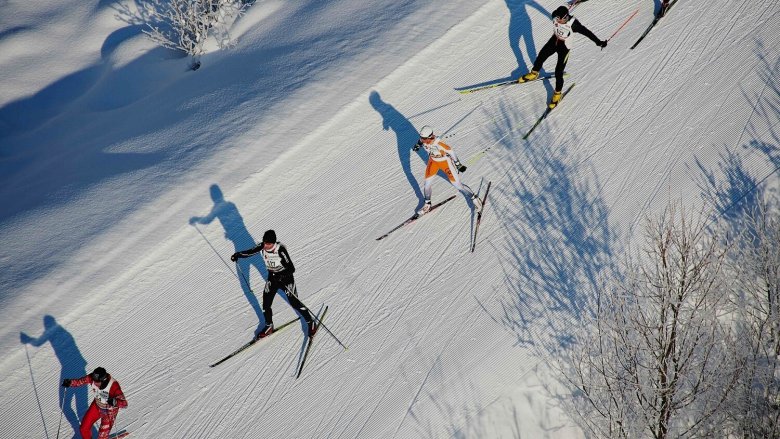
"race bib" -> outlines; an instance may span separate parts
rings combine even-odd
[[[570,24],[568,23],[563,24],[555,22],[554,25],[554,29],[556,37],[561,40],[565,40],[570,37],[573,32]]]

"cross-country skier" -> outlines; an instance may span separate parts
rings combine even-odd
[[[417,213],[421,215],[431,210],[432,180],[440,170],[446,175],[452,185],[462,192],[466,197],[471,199],[473,205],[476,212],[480,212],[482,205],[481,201],[478,197],[467,185],[461,182],[459,175],[467,169],[459,160],[453,149],[448,145],[441,141],[434,133],[432,128],[426,125],[421,128],[420,133],[420,138],[413,148],[416,152],[421,148],[425,149],[429,156],[425,172],[424,191],[423,189],[425,201],[423,206]]]
[[[82,420],[80,428],[80,432],[83,439],[92,439],[92,426],[99,418],[100,422],[98,439],[108,439],[119,409],[129,406],[119,384],[103,367],[97,367],[91,374],[75,379],[63,379],[62,387],[75,387],[89,385],[94,398]]]
[[[584,34],[597,45],[603,48],[607,46],[607,41],[599,39],[575,18],[569,15],[569,9],[565,6],[561,6],[553,11],[552,16],[554,28],[554,33],[541,50],[534,63],[532,70],[517,81],[521,83],[537,79],[543,63],[555,53],[559,54],[555,70],[556,84],[554,93],[548,107],[553,109],[562,98],[562,90],[564,82],[563,75],[570,51],[573,32]]]
[[[275,230],[267,230],[263,236],[263,242],[251,249],[237,252],[230,257],[233,262],[240,258],[244,258],[261,253],[268,272],[268,278],[263,293],[262,307],[266,326],[257,334],[257,338],[262,338],[271,334],[274,329],[272,318],[272,303],[278,290],[283,290],[290,305],[300,313],[306,322],[309,329],[308,333],[311,338],[317,332],[318,326],[313,320],[310,312],[297,297],[297,291],[293,275],[295,269],[285,245],[277,241]]]

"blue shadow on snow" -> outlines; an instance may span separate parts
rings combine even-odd
[[[49,342],[61,366],[60,379],[56,384],[59,390],[59,401],[62,408],[63,415],[70,424],[77,437],[79,433],[80,420],[84,415],[88,407],[88,386],[69,388],[61,388],[61,381],[66,378],[80,378],[87,375],[86,369],[87,363],[77,346],[73,336],[50,315],[45,315],[43,319],[44,331],[40,337],[34,338],[23,332],[19,333],[21,343],[39,347]]]
[[[225,199],[221,189],[217,184],[211,184],[210,193],[213,203],[213,207],[207,215],[202,217],[196,216],[191,217],[189,221],[190,225],[201,224],[208,225],[217,218],[225,231],[225,238],[232,242],[236,252],[251,249],[257,244],[246,227],[244,221],[235,204]],[[258,330],[265,326],[262,308],[249,283],[251,282],[250,269],[254,267],[259,272],[263,279],[268,279],[268,274],[265,265],[257,255],[249,258],[240,258],[236,263],[236,274],[240,282],[244,295],[256,314],[259,320]]]

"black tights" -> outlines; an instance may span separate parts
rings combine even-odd
[[[553,35],[543,47],[539,53],[534,63],[533,70],[537,72],[541,70],[543,63],[551,56],[556,53],[558,54],[558,58],[555,70],[556,84],[555,89],[556,93],[562,90],[564,81],[563,76],[565,67],[568,60],[569,52],[570,52],[563,41],[559,40]]]
[[[294,280],[286,282],[280,282],[276,280],[270,280],[266,282],[263,294],[263,303],[262,305],[264,317],[266,324],[272,324],[272,304],[277,291],[282,289],[286,295],[290,305],[300,313],[307,322],[312,322],[312,317],[309,311],[297,297],[297,292]]]

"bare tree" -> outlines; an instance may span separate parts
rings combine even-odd
[[[199,65],[199,58],[204,52],[204,46],[209,36],[214,37],[220,47],[227,47],[232,43],[228,30],[230,24],[246,10],[247,4],[242,0],[135,0],[139,16],[144,17],[147,30],[143,30],[157,43],[165,47],[183,51],[191,56],[193,60],[193,69],[197,69]]]
[[[559,363],[566,380],[575,390],[568,403],[583,427],[595,437],[645,437],[660,438],[707,437],[722,423],[723,409],[729,391],[735,386],[737,370],[729,326],[718,314],[728,297],[727,290],[721,286],[725,251],[709,236],[702,216],[693,223],[676,204],[671,204],[656,221],[647,220],[645,249],[636,262],[629,260],[610,288],[604,291],[592,316],[586,318],[575,344]]]
[[[736,282],[732,299],[735,329],[738,333],[738,348],[745,365],[739,377],[739,385],[730,398],[729,409],[735,435],[746,438],[780,438],[780,216],[777,199],[771,200],[761,196],[753,208],[745,210],[736,227],[730,227],[739,231],[730,247],[728,270]]]

